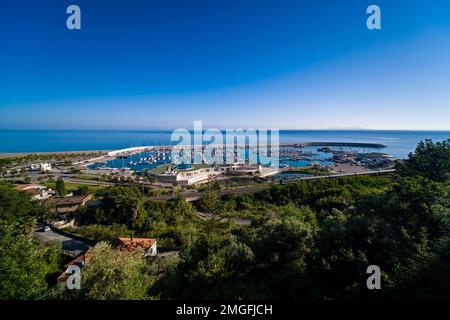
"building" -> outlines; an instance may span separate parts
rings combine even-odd
[[[70,276],[69,269],[70,266],[76,266],[82,269],[92,256],[92,253],[90,247],[89,249],[79,255],[73,260],[68,263],[64,266],[65,270],[57,279],[58,284],[65,286],[68,278]]]
[[[180,170],[176,173],[176,182],[181,185],[190,185],[208,182],[209,181],[221,173],[217,168],[209,167],[203,167],[203,168]]]
[[[126,253],[130,253],[139,250],[143,250],[144,254],[143,257],[148,258],[153,257],[157,255],[157,248],[156,239],[150,238],[135,238],[132,236],[130,237],[120,237],[116,238],[113,242],[113,246],[115,250]],[[80,268],[80,271],[87,264],[92,257],[92,252],[90,247],[89,249],[79,255],[74,259],[64,266],[64,272],[57,278],[57,282],[64,287],[68,278],[71,274],[68,269],[72,266],[76,266]]]
[[[113,242],[114,248],[122,252],[132,252],[138,249],[142,249],[144,252],[144,257],[152,257],[157,255],[157,248],[156,239],[150,238],[135,238],[132,236],[127,238],[123,237],[118,238]]]
[[[32,164],[30,167],[30,171],[38,171],[43,172],[50,171],[51,169],[51,164],[47,163],[39,163],[35,164]]]
[[[59,213],[71,213],[77,211],[80,207],[84,207],[85,206],[87,202],[91,200],[92,196],[91,194],[87,194],[89,195],[74,196],[66,197],[54,198],[55,208],[56,206],[56,211]]]
[[[20,184],[15,186],[15,189],[19,191],[23,191],[28,193],[31,194],[33,200],[44,200],[48,199],[52,196],[51,192],[52,190],[51,189],[47,187],[42,185],[28,184]]]
[[[211,179],[218,175],[222,173],[218,168],[212,167],[208,165],[181,165],[177,166],[173,165],[165,165],[154,169],[149,173],[156,176],[160,182],[184,185],[190,185],[207,182]]]
[[[172,165],[166,165],[153,169],[150,173],[157,177],[160,182],[184,185],[192,185],[207,182],[219,175],[239,175],[262,176],[272,175],[278,173],[278,168],[263,167],[263,166],[255,164],[243,164],[235,163],[237,164],[220,165],[212,166],[204,164],[198,165],[185,165],[183,167]]]

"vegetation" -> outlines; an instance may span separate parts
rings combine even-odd
[[[58,271],[60,267],[59,264],[60,256],[58,247],[52,246],[46,246],[30,240],[27,235],[17,234],[13,231],[10,225],[1,227],[0,248],[2,254],[0,258],[0,284],[0,299],[35,299],[45,295],[49,287],[51,275]]]
[[[78,227],[70,231],[95,240],[111,241],[114,237],[131,235],[157,238],[159,249],[169,248],[178,251],[180,255],[160,256],[148,263],[143,259],[118,253],[102,242],[93,249],[93,258],[83,270],[82,290],[77,293],[77,298],[92,299],[269,299],[352,299],[403,298],[422,299],[427,298],[450,299],[450,161],[449,142],[436,143],[426,141],[418,145],[416,152],[397,165],[398,172],[391,176],[364,176],[304,181],[294,184],[280,185],[252,194],[230,194],[220,197],[220,185],[212,182],[202,187],[203,198],[193,205],[180,197],[167,201],[152,201],[145,198],[137,188],[117,186],[98,191],[97,196],[104,203],[101,207],[84,212],[77,219]],[[23,194],[13,190],[10,186],[2,185],[0,189],[0,216],[4,225],[21,225],[20,233],[2,232],[1,248],[7,255],[0,257],[2,270],[11,269],[4,274],[20,274],[22,269],[36,263],[42,271],[26,275],[36,280],[26,294],[21,291],[19,280],[10,281],[2,297],[34,298],[46,290],[45,274],[53,272],[55,257],[41,253],[46,251],[32,242],[20,241],[27,238],[30,222],[38,216],[40,209]],[[366,286],[366,270],[369,265],[379,265],[382,271],[382,290],[368,290]],[[237,224],[222,217],[249,217],[252,222],[251,226]],[[36,259],[23,258],[20,252],[36,252]],[[201,218],[196,211],[212,214],[209,219]],[[25,249],[8,249],[13,242]],[[16,255],[20,264],[12,265]]]
[[[116,300],[131,299],[135,300],[147,298],[146,292],[150,282],[150,276],[145,272],[146,266],[146,262],[141,256],[144,252],[124,253],[113,250],[109,244],[101,242],[92,249],[92,257],[83,272],[80,294],[79,298],[99,300]]]
[[[55,189],[59,196],[62,196],[66,195],[67,192],[63,178],[60,177],[56,180]]]
[[[31,201],[29,194],[17,191],[10,185],[2,183],[0,186],[0,252],[3,252],[0,256],[0,299],[35,299],[40,298],[47,293],[50,285],[52,285],[53,274],[58,271],[60,267],[59,263],[60,259],[59,249],[53,245],[47,246],[40,243],[30,237],[30,233],[33,228],[37,217],[42,214],[42,207]]]
[[[100,185],[89,185],[81,183],[77,183],[69,182],[64,181],[65,188],[67,193],[73,192],[82,194],[89,193],[95,193],[106,188],[106,186]],[[46,185],[46,186],[55,190],[56,190],[56,182],[54,181],[50,181],[43,184]]]

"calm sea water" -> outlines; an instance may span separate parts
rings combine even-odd
[[[52,131],[0,131],[0,153],[35,152],[76,151],[87,150],[111,150],[144,145],[170,145],[171,131],[58,131]],[[280,131],[280,142],[355,142],[382,143],[388,147],[379,150],[399,158],[406,158],[408,153],[413,151],[418,142],[425,139],[431,139],[435,141],[450,139],[450,131],[370,131],[298,130]]]

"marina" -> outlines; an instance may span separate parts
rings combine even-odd
[[[108,131],[102,130],[0,130],[0,138],[2,142],[0,149],[1,157],[16,155],[52,153],[68,153],[101,151],[105,153],[112,150],[120,150],[124,148],[135,146],[167,146],[171,149],[171,134],[172,130],[114,130]],[[337,144],[346,143],[345,148],[357,148],[362,152],[381,151],[400,159],[407,158],[409,153],[414,151],[418,143],[426,139],[431,139],[436,142],[450,139],[450,131],[406,131],[384,130],[280,130],[279,135],[280,144],[295,144],[300,142],[301,146],[306,147],[310,146],[316,142]],[[377,148],[377,144],[382,144],[386,148]],[[371,146],[365,150],[365,146]]]
[[[174,177],[180,174],[187,179],[193,179],[187,176],[198,174],[198,180],[205,180],[217,173],[254,174],[261,176],[276,175],[279,171],[282,179],[297,179],[298,173],[289,171],[296,168],[317,168],[339,173],[348,172],[357,172],[377,168],[385,168],[393,165],[395,158],[379,151],[386,146],[380,144],[360,143],[334,143],[326,142],[304,143],[297,142],[293,143],[283,143],[276,146],[270,146],[266,156],[278,155],[279,159],[278,167],[273,170],[262,165],[261,157],[256,146],[248,145],[237,145],[231,148],[226,148],[222,145],[214,147],[212,152],[216,158],[224,160],[212,163],[205,158],[205,146],[193,146],[174,151],[172,146],[151,146],[133,147],[109,152],[103,157],[88,160],[78,164],[88,169],[100,171],[106,173],[120,173],[125,174],[135,172],[156,172],[155,169],[165,167],[165,171],[157,174],[160,180],[167,176]],[[168,166],[175,163],[180,163],[181,153],[188,153],[190,162],[181,162],[188,167],[184,168],[177,166],[175,170],[170,171]],[[191,174],[183,174],[184,171],[193,171],[188,168],[195,161],[204,165],[194,170]],[[255,163],[250,163],[248,159],[257,159]],[[231,165],[227,158],[233,160]],[[248,168],[243,171],[244,167]]]

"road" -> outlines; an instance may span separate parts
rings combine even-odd
[[[61,245],[61,250],[65,253],[71,256],[77,256],[91,246],[89,244],[80,240],[73,238],[57,233],[52,230],[47,231],[35,231],[34,234],[37,238],[47,242],[55,241]]]
[[[214,216],[210,213],[197,212],[197,214],[201,219],[205,220],[213,218],[216,219],[221,222],[225,222],[233,220],[236,224],[240,225],[249,226],[251,225],[251,221],[250,219],[236,218],[223,218],[218,216]]]
[[[394,173],[396,169],[384,169],[386,170],[381,170],[352,173],[340,173],[328,175],[305,177],[293,180],[286,180],[282,183],[285,184],[296,183],[303,180],[316,180],[330,178],[348,177],[352,176],[371,175],[381,175]],[[271,188],[274,184],[263,184],[259,185],[245,186],[226,190],[221,192],[221,195],[232,194],[236,194],[253,193],[267,189]],[[184,198],[188,201],[194,201],[199,200],[202,196],[202,192],[192,191],[185,191],[180,194]],[[175,199],[178,195],[162,195],[160,196],[148,197],[148,199],[153,200],[166,200]]]

